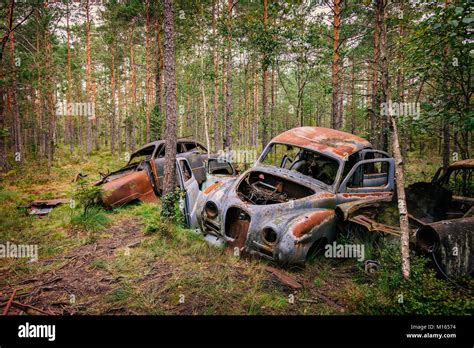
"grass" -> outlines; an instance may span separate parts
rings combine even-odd
[[[346,313],[383,313],[398,313],[389,296],[395,291],[397,283],[385,284],[379,277],[364,275],[362,264],[354,260],[333,260],[318,256],[305,269],[293,272],[293,276],[306,285],[303,290],[295,291],[281,284],[265,270],[268,263],[258,260],[238,259],[225,250],[208,245],[200,235],[162,219],[159,204],[134,204],[111,211],[92,206],[85,214],[80,204],[74,209],[67,204],[59,207],[43,218],[27,215],[24,206],[34,199],[72,197],[77,188],[71,181],[79,173],[86,174],[86,184],[99,179],[98,173],[116,169],[125,163],[122,157],[94,153],[85,161],[76,155],[70,156],[66,150],[59,149],[49,177],[40,164],[33,163],[0,176],[0,241],[8,241],[20,244],[39,244],[40,263],[29,263],[24,259],[0,259],[0,290],[9,289],[24,279],[59,270],[69,262],[64,257],[80,248],[88,248],[89,263],[78,263],[78,270],[85,270],[100,283],[103,279],[108,279],[103,291],[96,292],[91,289],[77,295],[77,305],[71,306],[82,314],[247,314],[251,315],[272,314],[341,314],[340,310],[318,297],[319,292],[346,308]],[[436,169],[438,161],[429,162],[410,158],[407,178],[411,181],[428,180]],[[454,294],[451,288],[441,285],[430,293],[440,292],[448,297]],[[421,293],[406,311],[417,310],[421,296],[425,293]],[[450,303],[453,313],[463,313],[464,309],[456,309],[459,303]],[[95,255],[94,250],[99,243],[107,252]],[[367,244],[365,250],[373,258],[378,253]],[[22,287],[22,291],[33,291],[34,287]],[[382,279],[389,279],[386,274],[381,274]],[[137,242],[133,232],[138,234]]]

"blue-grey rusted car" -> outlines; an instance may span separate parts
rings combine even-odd
[[[240,253],[246,253],[275,261],[281,264],[304,264],[308,256],[319,247],[332,242],[337,235],[336,206],[358,200],[386,200],[391,198],[394,188],[394,160],[385,152],[373,149],[370,143],[364,139],[345,132],[319,127],[301,127],[289,130],[272,139],[253,166],[238,177],[227,177],[210,185],[198,195],[191,197],[189,214],[191,227],[199,227],[203,234],[222,240],[229,246]]]

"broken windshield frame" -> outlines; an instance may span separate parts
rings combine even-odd
[[[136,152],[132,154],[129,161],[127,165],[128,166],[135,164],[139,164],[142,160],[147,160],[152,159],[155,151],[156,147],[154,144],[153,146],[147,147]]]
[[[293,170],[305,176],[312,178],[322,185],[328,187],[335,187],[340,175],[341,165],[338,160],[315,151],[294,145],[283,143],[277,143],[275,142],[268,145],[258,160],[259,165],[271,166],[288,170]],[[325,162],[322,166],[321,167],[321,162]]]

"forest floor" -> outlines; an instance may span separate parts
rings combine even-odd
[[[37,164],[13,170],[0,178],[0,240],[18,244],[35,244],[39,246],[39,259],[35,262],[24,259],[0,258],[0,306],[2,310],[16,288],[17,292],[9,314],[40,314],[44,313],[59,314],[354,314],[360,313],[358,302],[361,290],[359,284],[370,280],[363,270],[363,264],[354,260],[344,260],[317,258],[303,269],[278,271],[298,281],[302,288],[296,289],[280,281],[268,268],[269,262],[250,259],[239,259],[225,250],[209,245],[198,234],[160,220],[159,205],[135,204],[111,211],[98,212],[104,227],[91,232],[72,222],[76,211],[67,204],[60,206],[43,218],[28,215],[23,207],[34,199],[70,198],[74,188],[73,178],[80,172],[87,175],[90,181],[98,180],[98,172],[118,168],[124,163],[124,159],[94,154],[87,161],[62,151],[56,159],[50,176]],[[429,180],[437,168],[436,162],[410,161],[408,167],[408,181]]]

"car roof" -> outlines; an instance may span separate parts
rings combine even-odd
[[[474,159],[467,159],[463,160],[457,161],[450,165],[449,168],[474,168]]]
[[[147,143],[132,153],[137,153],[149,147],[154,146],[158,146],[165,143],[165,140],[158,140]],[[201,146],[206,149],[206,147],[201,143],[193,139],[178,139],[177,142],[178,144],[183,143],[195,143]]]
[[[283,143],[310,149],[332,157],[344,158],[346,155],[350,155],[360,150],[372,147],[371,143],[362,138],[346,132],[322,127],[297,127],[282,133],[272,139],[272,142]]]

